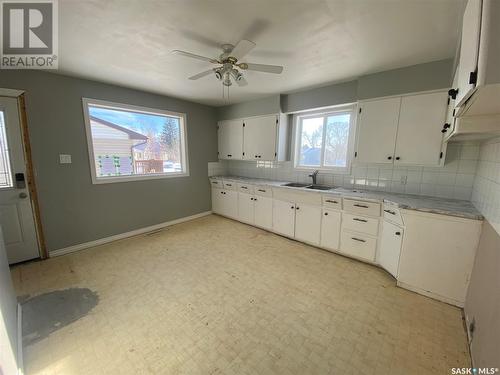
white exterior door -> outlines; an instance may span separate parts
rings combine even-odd
[[[242,193],[238,193],[238,216],[240,221],[253,225],[255,220],[254,219],[255,214],[254,213],[254,196],[249,194]]]
[[[442,131],[445,121],[448,95],[445,91],[435,93],[406,96],[402,98],[395,152],[395,164],[437,166],[440,164],[440,155],[442,148],[443,135]]]
[[[295,231],[295,204],[287,201],[273,200],[273,230],[278,233],[290,237],[294,237]]]
[[[333,210],[324,209],[323,212],[321,227],[321,239],[320,244],[323,248],[334,250],[338,250],[340,246],[340,239],[341,217],[341,212]]]
[[[269,197],[255,196],[254,199],[254,210],[255,208],[254,215],[255,225],[265,229],[271,230],[273,227],[273,199]]]
[[[322,213],[320,206],[316,206],[297,203],[296,208],[295,237],[297,239],[309,243],[318,245],[320,242],[321,218]]]
[[[386,270],[395,277],[397,277],[403,234],[403,229],[400,227],[384,220],[383,226],[380,245],[379,247],[378,262],[382,268]]]
[[[274,114],[273,116],[267,116],[251,118],[245,120],[244,137],[244,145],[245,159],[256,160],[275,160],[277,129],[277,118]]]
[[[39,252],[30,195],[26,182],[16,181],[20,179],[25,180],[26,170],[17,99],[4,97],[0,97],[0,226],[2,227],[8,260],[10,264],[33,259],[39,257]]]
[[[220,121],[218,125],[218,143],[219,159],[243,159],[243,121],[239,120],[233,120],[231,121]]]
[[[358,140],[356,152],[357,152],[356,161],[362,163],[393,163],[394,151],[398,126],[401,97],[387,99],[370,101],[362,103],[360,107],[361,111],[359,115]]]

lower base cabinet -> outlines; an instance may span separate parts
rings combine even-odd
[[[351,256],[373,262],[375,261],[375,257],[377,244],[377,239],[373,237],[364,234],[353,232],[346,230],[342,230],[340,251],[345,254]]]
[[[235,219],[238,219],[238,193],[235,191],[216,188],[212,188],[212,210],[216,213]]]
[[[269,197],[255,196],[254,199],[254,224],[259,227],[271,230],[273,227],[273,199]]]
[[[403,228],[387,221],[384,221],[383,223],[377,263],[388,272],[395,277],[397,277],[399,264],[400,255],[404,231]]]
[[[254,196],[250,194],[238,193],[238,215],[239,221],[249,224],[255,224],[255,217]]]
[[[321,223],[321,207],[305,204],[296,203],[295,222],[295,233],[294,237],[298,240],[319,246],[320,241]]]
[[[291,202],[278,200],[274,199],[273,202],[273,230],[277,233],[290,237],[294,237],[295,231],[295,204]]]
[[[323,209],[323,214],[321,222],[321,232],[320,245],[325,248],[331,250],[338,250],[340,245],[340,238],[341,216],[341,212],[333,210]]]

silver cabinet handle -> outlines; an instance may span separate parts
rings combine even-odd
[[[242,189],[247,189],[249,188],[245,186],[241,186]]]
[[[368,206],[359,204],[354,204],[355,207],[366,208],[370,208]]]
[[[337,203],[339,202],[334,200],[327,200],[329,199],[325,200],[325,202],[332,203],[338,204]]]
[[[266,190],[260,189],[257,190],[260,192],[266,192]]]
[[[360,242],[366,242],[366,240],[361,239],[353,237],[351,237],[353,241],[354,240]]]
[[[392,215],[395,215],[396,213],[394,211],[388,210],[385,209],[384,212],[386,212]]]
[[[364,219],[354,218],[353,219],[354,221],[363,222],[365,223],[368,222],[368,221]]]

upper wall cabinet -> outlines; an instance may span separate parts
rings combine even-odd
[[[482,116],[500,115],[500,69],[500,45],[499,41],[500,29],[500,0],[468,0],[463,19],[462,37],[460,51],[458,85],[453,88],[458,90],[456,99],[457,117]]]
[[[399,165],[437,166],[442,165],[443,137],[442,131],[444,126],[447,107],[447,92],[433,92],[369,101],[361,103],[358,121],[358,132],[355,158],[356,162],[381,164],[393,163]]]
[[[254,117],[239,120],[221,121],[218,128],[219,136],[219,159],[257,160],[262,161],[284,161],[287,157],[287,146],[288,124],[286,116],[282,114]]]
[[[218,122],[218,149],[219,159],[243,159],[243,120],[227,120]]]

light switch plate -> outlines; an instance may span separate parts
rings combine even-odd
[[[60,154],[59,156],[60,164],[71,164],[72,162],[71,155],[67,154]]]

